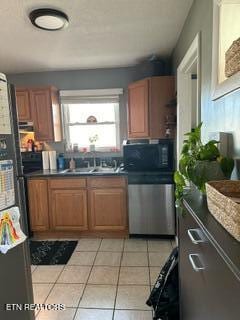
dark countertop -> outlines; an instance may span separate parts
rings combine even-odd
[[[38,170],[40,171],[36,171],[23,175],[27,178],[42,177],[66,177],[64,178],[71,177],[80,177],[99,176],[126,176],[127,174],[127,172],[122,170],[110,171],[111,172],[106,171],[94,172],[79,172],[75,171],[71,172],[66,172],[66,170]]]
[[[218,251],[225,261],[229,264],[236,275],[240,278],[240,242],[239,242],[227,232],[225,228],[217,221],[209,211],[207,205],[207,200],[205,195],[201,195],[198,190],[191,190],[188,194],[184,196],[183,202],[184,206],[192,215],[205,232],[209,238],[214,244],[217,247]]]

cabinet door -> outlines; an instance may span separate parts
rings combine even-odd
[[[152,139],[157,139],[161,138],[162,139],[166,137],[165,133],[167,125],[170,129],[171,134],[170,135],[173,139],[175,135],[175,129],[174,120],[176,113],[176,108],[172,107],[166,107],[169,102],[174,99],[175,89],[175,84],[173,76],[162,76],[160,77],[154,77],[150,79],[149,84],[149,104],[150,106],[149,111],[150,135]],[[170,120],[167,120],[168,116]]]
[[[148,98],[149,92],[149,81],[150,80],[146,79],[132,84],[128,87],[128,132],[129,138],[145,138],[149,137],[149,96]]]
[[[35,134],[35,139],[41,141],[54,141],[53,121],[52,116],[52,111],[50,91],[49,89],[31,89],[30,92],[31,101],[33,117]]]
[[[61,189],[51,189],[50,192],[50,212],[52,228],[54,230],[67,230],[71,231],[78,230],[88,230],[87,215],[87,191],[78,189],[67,190]]]
[[[29,180],[28,183],[28,193],[30,224],[32,232],[33,231],[45,231],[49,229],[49,224],[48,203],[47,180],[41,179],[35,179],[33,180]]]
[[[90,226],[91,230],[100,231],[121,231],[127,229],[127,219],[126,198],[126,194],[125,189],[119,188],[115,188],[111,189],[107,188],[103,188],[101,189],[93,189],[89,191],[90,217]]]
[[[24,89],[17,89],[16,92],[16,101],[18,113],[18,120],[21,121],[32,121],[31,115],[30,102],[29,91]]]

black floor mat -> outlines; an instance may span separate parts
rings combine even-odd
[[[30,240],[30,246],[31,264],[34,265],[59,265],[66,264],[71,256],[78,242],[79,241],[36,241]]]

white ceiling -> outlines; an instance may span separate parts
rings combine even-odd
[[[1,26],[0,31],[1,40],[0,53],[0,72],[15,73],[36,71],[82,69],[109,67],[128,66],[136,64],[139,60],[147,58],[153,54],[165,57],[170,55],[176,43],[193,0],[1,0],[0,17]],[[64,11],[69,17],[70,22],[68,28],[60,31],[52,32],[40,30],[32,26],[27,14],[34,8],[50,7]]]

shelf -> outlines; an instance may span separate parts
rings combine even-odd
[[[174,126],[178,123],[174,122],[165,122],[166,125],[168,126],[169,125]]]
[[[87,125],[91,126],[96,125],[111,125],[116,123],[112,121],[107,121],[105,122],[95,122],[97,123],[93,122],[94,123],[81,122],[69,123],[66,125],[70,126],[83,125],[87,126]]]

